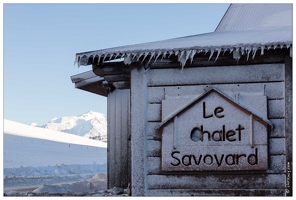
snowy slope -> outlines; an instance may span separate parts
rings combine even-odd
[[[89,111],[89,112],[79,116],[71,116],[51,119],[49,122],[39,127],[41,127],[47,129],[64,132],[69,133],[76,135],[82,136],[96,140],[107,142],[107,123],[106,116],[98,112]],[[32,125],[34,125],[33,122]]]
[[[65,192],[74,194],[78,184],[81,193],[86,193],[95,192],[94,189],[106,189],[107,154],[106,143],[71,134],[64,133],[36,127],[7,120],[4,120],[3,148],[4,186],[4,191],[6,195],[19,195],[19,191],[35,191],[34,194],[41,195],[49,192],[54,193]],[[98,188],[88,187],[89,184],[98,185]],[[97,174],[104,173],[100,175]]]
[[[107,148],[107,144],[103,142],[99,141],[91,140],[90,139],[75,135],[61,132],[57,131],[50,130],[23,124],[4,119],[4,133],[7,134],[32,138],[48,140],[57,142],[61,142],[75,144],[79,144],[91,146]]]

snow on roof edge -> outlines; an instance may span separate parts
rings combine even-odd
[[[263,29],[236,31],[214,32],[203,34],[160,41],[118,47],[94,51],[79,53],[76,54],[76,59],[74,64],[83,65],[88,65],[88,59],[98,57],[98,62],[116,59],[120,58],[124,58],[124,63],[128,65],[134,62],[144,61],[147,56],[150,56],[148,63],[154,60],[154,63],[158,59],[162,59],[173,55],[178,56],[178,60],[182,68],[183,68],[188,59],[192,62],[194,56],[197,54],[210,52],[209,61],[215,52],[217,52],[216,61],[220,54],[229,51],[230,53],[235,51],[241,55],[247,54],[247,61],[251,55],[253,59],[258,50],[263,55],[265,50],[280,48],[285,48],[289,49],[292,45],[292,27],[288,26],[284,27],[274,27],[267,29]]]

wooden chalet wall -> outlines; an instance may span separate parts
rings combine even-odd
[[[108,121],[108,146],[107,150],[108,174],[108,188],[119,187],[126,188],[131,181],[131,175],[130,144],[130,89],[124,89],[122,90],[115,90],[109,93],[107,98],[108,116],[107,115]]]
[[[291,188],[292,180],[289,170],[292,165],[292,71],[291,57],[287,57],[286,62],[280,63],[214,66],[196,66],[192,65],[186,66],[182,73],[180,68],[159,67],[144,69],[148,67],[136,63],[132,64],[131,77],[131,124],[132,150],[131,154],[132,164],[132,196],[200,196],[215,195],[224,196],[241,195],[252,196],[256,195],[275,196],[283,196],[288,195]],[[161,134],[158,129],[162,119],[161,102],[168,96],[175,97],[202,93],[205,87],[210,85],[223,91],[225,90],[240,93],[260,93],[264,91],[268,101],[268,118],[273,124],[275,128],[268,131],[268,171],[218,171],[196,172],[162,172],[161,167]]]

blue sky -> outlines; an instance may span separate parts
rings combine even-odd
[[[214,31],[229,6],[229,4],[142,4],[19,4],[10,4],[6,3],[2,5],[4,10],[3,19],[3,118],[26,124],[34,122],[41,125],[56,117],[79,115],[90,110],[107,114],[107,98],[77,89],[71,81],[70,76],[91,70],[91,66],[82,66],[78,68],[74,63],[76,53],[113,47],[167,39]]]

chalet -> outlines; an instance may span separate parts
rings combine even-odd
[[[92,70],[72,76],[71,79],[77,88],[107,97],[108,107],[108,187],[126,187],[131,183],[131,196],[292,196],[292,4],[231,4],[214,32],[153,42],[86,52],[76,54],[76,62],[78,66],[92,66]]]

